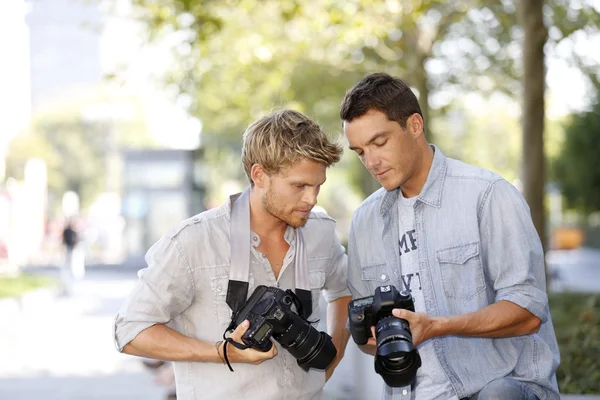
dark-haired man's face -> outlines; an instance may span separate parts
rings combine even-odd
[[[317,202],[317,198],[321,185],[326,181],[326,166],[322,164],[307,160],[303,160],[292,166],[284,168],[280,172],[269,177],[268,182],[268,186],[265,193],[262,197],[262,203],[265,211],[276,218],[295,228],[300,227],[305,225],[309,217],[310,212]]]
[[[414,136],[409,128],[403,129],[397,121],[390,121],[384,113],[375,110],[371,110],[350,122],[344,122],[344,133],[349,143],[350,149],[356,152],[362,162],[376,180],[387,190],[393,190],[405,184],[415,175],[420,149]]]

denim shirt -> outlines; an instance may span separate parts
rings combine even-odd
[[[416,237],[419,243],[418,258],[426,312],[432,316],[448,316],[474,312],[501,300],[507,300],[528,310],[543,322],[536,334],[507,338],[481,338],[450,336],[432,338],[435,352],[458,399],[475,394],[490,381],[507,376],[523,381],[542,400],[559,398],[555,372],[559,362],[559,351],[548,307],[542,246],[531,219],[528,206],[516,188],[496,174],[446,157],[433,145],[435,153],[428,178],[414,205]],[[400,188],[389,192],[381,188],[362,203],[353,216],[348,248],[348,284],[354,298],[373,295],[375,288],[381,285],[391,284],[404,289],[399,259],[399,226],[397,202]],[[384,387],[384,398],[411,399],[415,396],[410,387],[398,388]]]
[[[149,267],[140,271],[137,285],[116,316],[114,326],[115,345],[120,351],[143,330],[157,323],[164,324],[187,336],[213,343],[221,339],[231,320],[232,312],[226,302],[230,263],[230,230],[231,200],[220,207],[207,211],[187,220],[169,232],[150,249],[145,257]],[[235,372],[230,372],[225,364],[205,362],[175,362],[174,366],[178,400],[202,399],[226,399],[242,395],[247,399],[320,399],[325,381],[325,372],[313,369],[306,372],[299,367],[295,358],[275,341],[278,351],[276,356],[257,365],[238,363],[232,365]],[[324,213],[311,213],[303,231],[304,241],[313,309],[309,321],[320,319],[319,300],[322,292],[329,302],[344,296],[350,296],[346,281],[347,256],[335,233],[335,221]],[[258,235],[251,231],[250,264],[248,298],[258,285],[274,286],[283,289],[295,289],[295,229],[288,227],[284,237],[290,246],[277,280],[266,257],[257,250],[261,240]]]

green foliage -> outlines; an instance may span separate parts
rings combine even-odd
[[[430,140],[435,124],[430,117],[442,115],[467,90],[486,94],[502,91],[513,99],[521,93],[521,44],[523,33],[516,20],[516,0],[472,0],[461,1],[431,0],[387,1],[361,0],[308,0],[304,1],[258,0],[133,0],[135,15],[148,26],[149,38],[171,42],[175,58],[168,82],[178,87],[182,96],[189,96],[190,112],[203,121],[203,141],[206,147],[238,147],[242,131],[253,120],[276,107],[294,107],[319,120],[330,133],[339,131],[338,113],[339,103],[345,91],[367,72],[386,71],[402,77],[418,91]],[[563,43],[560,54],[569,60],[578,60],[583,72],[590,72],[589,61],[574,53],[574,37],[598,33],[598,12],[586,1],[550,0],[544,13],[551,30],[547,53],[556,56],[555,47]],[[364,195],[370,194],[374,184],[354,158],[350,167],[357,175],[352,178],[362,189]],[[507,158],[519,158],[518,152]]]
[[[562,293],[549,295],[549,303],[561,356],[561,363],[557,371],[557,378],[561,393],[588,394],[600,394],[600,294]]]
[[[23,274],[16,277],[0,277],[0,297],[18,296],[27,291],[42,287],[51,285],[54,282],[48,278],[25,274]]]
[[[95,195],[101,191],[105,184],[105,169],[104,160],[107,132],[100,126],[88,124],[75,116],[61,115],[43,116],[33,123],[30,131],[19,135],[12,143],[9,149],[7,160],[7,169],[8,175],[18,179],[23,179],[24,168],[27,161],[34,157],[43,159],[46,163],[48,174],[48,190],[51,197],[59,201],[65,191],[72,190],[79,194],[82,204],[85,205],[92,201]]]
[[[565,140],[564,145],[553,164],[553,174],[559,183],[568,207],[573,208],[586,214],[600,210],[600,157],[597,156],[600,152],[600,98],[591,111],[578,114],[573,116],[565,129]]]

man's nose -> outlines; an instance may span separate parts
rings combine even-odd
[[[312,188],[306,192],[303,200],[312,207],[316,206],[318,194],[318,189],[314,188]]]
[[[376,168],[379,164],[379,157],[375,156],[377,155],[373,153],[369,153],[365,152],[364,159],[364,163],[367,168],[367,169],[371,170]]]

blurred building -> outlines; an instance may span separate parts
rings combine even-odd
[[[204,183],[205,173],[202,160],[202,152],[198,150],[138,150],[123,152],[123,165],[122,214],[124,218],[124,240],[125,260],[128,265],[144,266],[143,257],[150,246],[179,222],[204,210],[205,188]]]
[[[0,150],[0,184],[5,180],[5,168],[4,159],[10,140],[29,123],[31,111],[29,61],[29,53],[28,48],[29,34],[25,19],[27,8],[26,0],[12,0],[7,2],[3,2],[0,14],[0,57],[2,61],[0,65],[0,111]]]
[[[31,102],[34,110],[71,90],[88,87],[101,81],[102,75],[99,52],[102,16],[97,2],[86,2],[71,0],[34,1],[28,0],[29,12],[27,16],[27,23],[29,27],[31,71]]]

